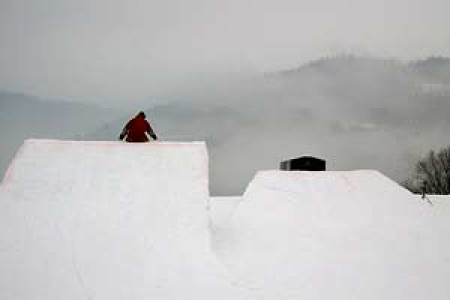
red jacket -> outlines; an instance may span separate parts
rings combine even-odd
[[[126,142],[145,142],[149,141],[149,140],[146,134],[147,132],[151,136],[155,136],[153,130],[148,121],[144,118],[140,116],[136,116],[136,117],[129,121],[124,128],[122,134],[126,136]]]

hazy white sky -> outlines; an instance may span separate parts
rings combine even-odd
[[[339,1],[271,0],[160,0],[0,0],[0,89],[29,93],[44,97],[103,101],[104,103],[147,98],[164,86],[230,72],[240,74],[275,70],[293,67],[312,59],[335,54],[349,53],[405,59],[415,59],[433,55],[450,55],[450,17],[450,0],[343,0]]]

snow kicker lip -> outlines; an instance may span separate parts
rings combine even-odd
[[[5,173],[1,183],[0,186],[4,186],[11,182],[12,180],[12,176],[13,170],[17,160],[21,157],[27,144],[29,140],[26,140],[19,148],[16,153],[13,159],[9,165]]]
[[[26,139],[22,145],[18,149],[16,153],[5,172],[1,182],[0,183],[0,187],[8,185],[12,182],[15,171],[15,167],[28,147],[38,144],[42,144],[65,147],[73,145],[81,145],[89,147],[108,147],[112,148],[117,147],[125,147],[138,148],[142,147],[149,148],[180,148],[197,146],[206,147],[206,143],[202,141],[184,142],[159,142],[161,141],[144,143],[128,143],[117,141],[78,141],[68,140],[46,139]],[[208,164],[207,152],[205,151],[206,159],[205,164]]]

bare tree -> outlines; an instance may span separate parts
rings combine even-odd
[[[423,158],[416,163],[414,174],[407,180],[403,184],[403,186],[415,193],[440,194],[445,195],[450,194],[450,145],[436,153],[435,151],[431,151]]]

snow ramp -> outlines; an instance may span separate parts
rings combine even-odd
[[[434,208],[377,171],[363,171],[345,172],[299,172],[269,171],[259,172],[250,184],[235,211],[228,229],[221,228],[220,236],[215,236],[215,250],[240,283],[259,293],[259,299],[450,299],[450,286],[447,281],[450,276],[450,234],[448,222],[433,212]]]
[[[130,144],[118,142],[81,142],[46,140],[28,140],[23,145],[6,174],[0,192],[0,300],[47,299],[220,299],[248,299],[232,285],[210,249],[210,240],[208,228],[207,205],[209,199],[207,150],[204,143],[160,143]]]

